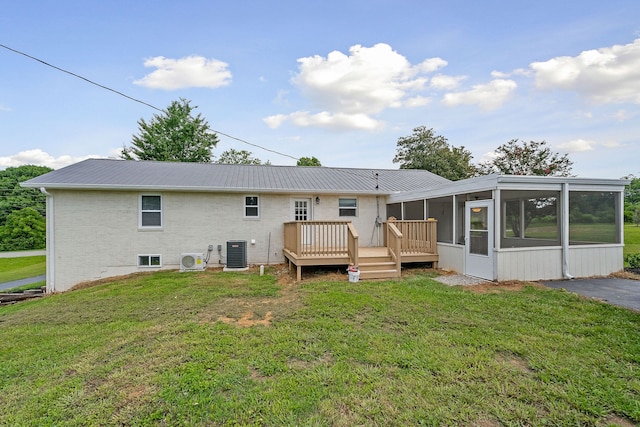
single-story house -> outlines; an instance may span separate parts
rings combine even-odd
[[[241,267],[287,262],[296,269],[299,280],[304,266],[316,265],[359,266],[361,278],[399,277],[402,264],[420,262],[491,280],[536,280],[609,274],[623,269],[623,202],[624,180],[492,175],[453,182],[423,170],[391,170],[257,165],[234,165],[89,159],[26,181],[22,186],[40,189],[47,197],[47,292],[63,291],[85,281],[157,269],[199,270],[209,266]]]

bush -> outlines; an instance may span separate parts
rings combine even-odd
[[[640,253],[635,253],[633,254],[627,254],[624,258],[625,262],[629,265],[630,268],[636,268],[640,269]]]

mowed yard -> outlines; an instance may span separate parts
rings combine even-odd
[[[550,426],[631,426],[640,423],[640,313],[531,284],[509,283],[462,288],[448,287],[432,279],[436,273],[429,270],[406,271],[402,280],[349,283],[343,274],[318,275],[296,285],[285,272],[269,267],[266,275],[212,271],[200,273],[161,272],[135,276],[0,308],[0,425],[130,425],[351,426],[355,425]]]

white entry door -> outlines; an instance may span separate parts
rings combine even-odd
[[[305,221],[312,220],[311,203],[311,199],[292,199],[292,216],[294,221]],[[302,225],[302,243],[306,245],[312,244],[313,240],[312,232],[313,232],[311,225]]]
[[[494,280],[494,249],[493,212],[493,201],[470,201],[465,203],[465,274],[489,280]]]

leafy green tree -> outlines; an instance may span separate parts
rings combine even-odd
[[[46,206],[46,199],[44,195],[36,189],[21,187],[19,183],[49,172],[53,169],[43,166],[25,165],[17,167],[9,167],[4,170],[0,171],[0,226],[6,222],[8,215],[15,211],[30,207],[34,209],[43,217],[45,216]]]
[[[397,152],[392,162],[400,164],[400,169],[424,169],[453,181],[464,179],[473,176],[476,168],[470,163],[472,157],[471,153],[462,146],[458,147],[451,146],[445,137],[435,134],[433,130],[420,125],[420,127],[414,128],[411,136],[399,138],[397,142]]]
[[[564,176],[570,176],[571,170],[573,163],[569,158],[567,154],[561,155],[552,151],[547,145],[546,141],[539,141],[521,142],[517,139],[513,139],[497,148],[495,151],[495,157],[491,160],[481,163],[478,168],[479,175],[485,175],[495,173],[510,175]]]
[[[9,213],[5,225],[0,226],[0,251],[15,251],[20,250],[43,249],[46,244],[46,233],[45,218],[37,211],[30,207]]]
[[[216,134],[212,132],[206,120],[202,118],[200,113],[194,117],[191,113],[196,107],[192,107],[189,101],[182,98],[178,101],[173,101],[163,114],[155,114],[149,122],[142,119],[138,120],[139,133],[133,136],[130,147],[123,147],[121,158],[128,160],[149,160],[183,162],[192,162],[209,163],[212,159],[212,151],[219,141]]]
[[[236,150],[232,148],[232,149],[226,151],[221,154],[220,157],[216,163],[225,164],[235,164],[254,165],[258,165],[263,164],[261,160],[253,157],[252,156],[253,153],[246,150]]]
[[[631,180],[630,184],[626,186],[624,194],[625,203],[626,201],[632,205],[640,204],[640,178],[638,178],[633,175],[630,175],[623,178]]]
[[[315,157],[301,157],[297,162],[296,166],[322,166],[320,161]]]

